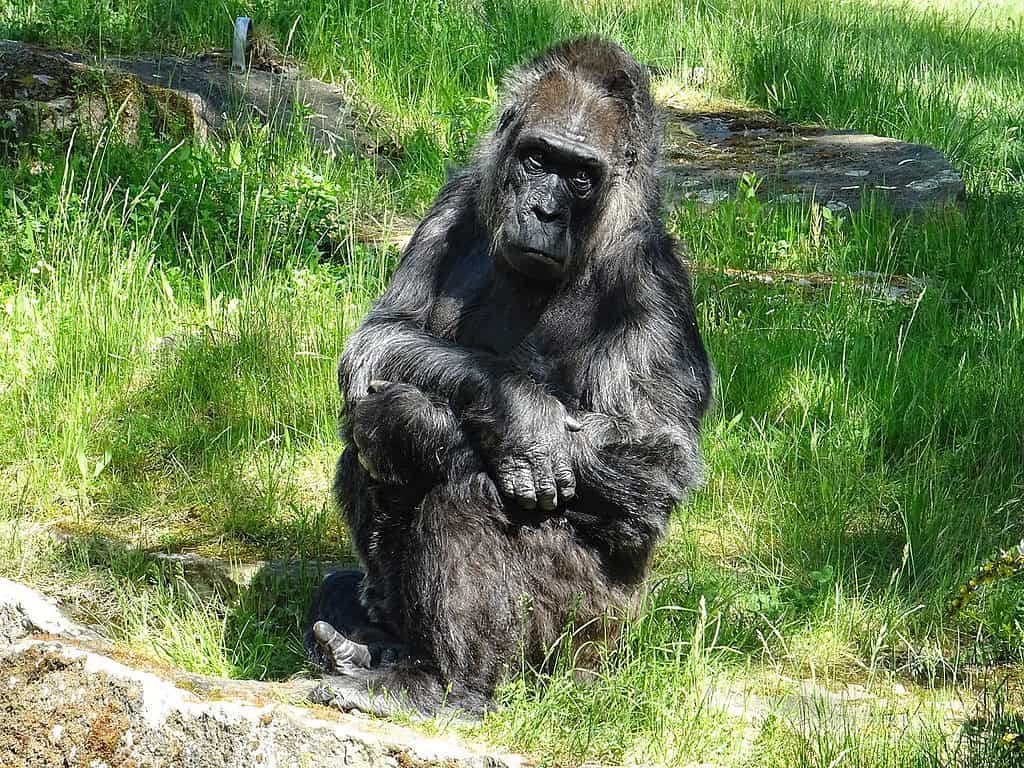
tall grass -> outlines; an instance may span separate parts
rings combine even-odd
[[[945,610],[955,586],[989,551],[1024,537],[1024,410],[1019,373],[1024,367],[1024,14],[1020,4],[846,2],[647,0],[627,2],[336,2],[273,0],[252,4],[15,0],[0,9],[0,35],[78,46],[108,54],[150,49],[193,52],[225,43],[232,16],[248,13],[316,75],[345,81],[403,148],[398,170],[383,177],[369,161],[325,159],[295,133],[238,132],[228,147],[175,145],[147,136],[135,147],[109,137],[7,147],[0,175],[0,521],[15,533],[42,524],[113,535],[139,546],[246,557],[348,557],[347,541],[326,494],[337,450],[334,369],[346,336],[384,285],[398,254],[358,242],[366,223],[421,211],[442,180],[446,162],[462,160],[488,120],[499,73],[552,40],[589,31],[614,36],[668,77],[705,66],[712,94],[753,102],[787,116],[926,142],[945,151],[968,182],[966,209],[899,220],[877,208],[822,226],[809,210],[730,200],[710,213],[683,206],[667,215],[702,271],[695,281],[700,320],[718,369],[717,403],[704,432],[709,481],[678,514],[658,557],[650,605],[589,684],[577,681],[567,663],[554,676],[521,676],[501,693],[506,706],[476,731],[552,762],[607,761],[836,766],[1001,764],[1000,730],[1013,728],[1013,702],[978,711],[982,742],[946,739],[943,682],[959,686],[992,662],[1019,670],[1024,629],[1024,591],[1014,582],[995,586],[958,617]],[[5,536],[0,571],[52,584],[91,586],[82,606],[128,643],[191,669],[241,676],[283,677],[299,667],[298,627],[308,584],[274,603],[209,601],[138,567]],[[734,678],[783,706],[787,676],[910,686],[926,715],[892,728],[893,711],[810,733],[779,716],[751,734],[746,721],[714,704],[715,692]],[[713,272],[721,266],[849,273],[865,270],[923,275],[928,289],[915,305],[888,304],[841,285],[818,293],[738,284]]]

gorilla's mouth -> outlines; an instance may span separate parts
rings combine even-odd
[[[531,262],[546,266],[547,268],[562,269],[565,263],[565,257],[531,245],[516,243],[510,243],[506,248],[508,258],[513,264],[517,262]]]
[[[557,266],[562,266],[563,259],[535,248],[525,247],[514,247],[522,256],[530,258],[537,258]]]
[[[528,278],[545,281],[558,280],[565,274],[565,259],[534,247],[515,245],[506,247],[503,251],[504,260],[511,269]]]
[[[561,243],[552,242],[544,238],[534,238],[517,233],[512,236],[502,231],[497,238],[495,258],[504,270],[512,271],[530,279],[542,281],[554,281],[562,279],[566,272],[568,261],[567,254]]]

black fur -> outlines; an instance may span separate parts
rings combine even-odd
[[[570,621],[597,629],[626,610],[646,573],[651,554],[673,509],[702,475],[697,433],[709,400],[711,371],[695,319],[689,276],[662,224],[656,172],[661,132],[644,69],[619,47],[593,38],[558,45],[509,77],[499,123],[469,166],[452,176],[416,230],[386,291],[349,341],[339,368],[346,448],[338,464],[335,489],[366,571],[354,603],[359,574],[338,575],[324,584],[311,609],[307,644],[328,672],[317,696],[338,706],[387,714],[398,701],[429,713],[447,706],[480,712],[511,665],[539,662]],[[566,179],[592,155],[599,159],[585,205],[566,191]],[[540,131],[556,137],[553,156],[528,157],[520,138]],[[542,245],[524,257],[516,243],[524,238]],[[520,259],[547,259],[542,271]]]

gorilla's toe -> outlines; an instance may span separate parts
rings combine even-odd
[[[339,632],[330,623],[323,621],[318,621],[312,626],[313,635],[328,664],[328,673],[343,673],[354,668],[368,669],[371,664],[371,655],[368,646],[350,640]]]

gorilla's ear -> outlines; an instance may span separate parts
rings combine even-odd
[[[623,69],[616,69],[604,77],[603,84],[607,91],[612,97],[620,99],[630,105],[634,104],[638,85],[635,78]]]
[[[517,115],[517,111],[514,106],[510,106],[503,112],[499,118],[495,131],[496,134],[500,134],[506,131],[513,122]]]

